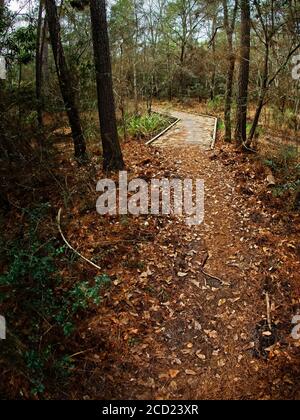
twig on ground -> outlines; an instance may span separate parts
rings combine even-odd
[[[209,254],[207,252],[205,256],[205,257],[201,265],[200,270],[203,275],[215,280],[219,281],[222,285],[223,283],[223,282],[219,277],[213,276],[208,273],[204,271],[204,268],[209,258]],[[206,278],[205,280],[205,287],[206,285]]]
[[[70,360],[71,359],[77,356],[81,355],[90,351],[94,349],[93,348],[89,348],[89,349],[81,351],[69,356]]]
[[[223,282],[220,278],[209,274],[202,269],[201,271],[202,273],[203,274],[208,277],[210,278],[218,281],[222,284],[223,284]]]
[[[57,224],[59,232],[63,240],[68,247],[77,255],[82,259],[91,265],[95,268],[99,270],[102,270],[101,267],[100,267],[85,257],[76,250],[71,245],[67,240],[62,231],[61,224],[61,218],[62,208],[60,208],[58,213],[57,220]]]
[[[271,332],[272,330],[272,326],[271,309],[269,293],[267,291],[266,293],[266,300],[267,314],[267,318],[268,326],[270,330]]]

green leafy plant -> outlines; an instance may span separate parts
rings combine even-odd
[[[7,346],[0,349],[1,355],[9,360],[17,360],[17,364],[30,380],[32,394],[42,394],[50,377],[66,378],[70,369],[70,361],[67,355],[55,351],[56,347],[61,344],[74,332],[76,324],[76,315],[83,310],[87,311],[90,307],[101,304],[101,290],[110,285],[110,277],[105,274],[99,275],[89,281],[82,281],[75,284],[62,287],[62,280],[58,272],[58,267],[65,259],[66,248],[52,238],[43,243],[38,236],[38,227],[47,215],[50,207],[47,203],[36,208],[23,210],[28,220],[28,229],[25,235],[18,239],[7,243],[2,242],[2,252],[1,259],[5,264],[7,268],[0,276],[0,303],[5,305],[5,315],[9,325],[13,326],[13,333],[8,335]]]
[[[278,149],[277,153],[272,156],[268,158],[264,161],[266,165],[270,167],[274,170],[278,172],[282,171],[282,170],[286,171],[290,171],[290,169],[298,170],[299,172],[300,167],[298,162],[299,156],[299,151],[297,147],[290,145],[286,145],[288,146],[283,146]]]
[[[129,117],[127,117],[126,122],[126,130],[128,134],[132,137],[139,139],[144,139],[152,135],[157,134],[165,128],[170,124],[170,119],[159,114],[153,113],[151,114],[147,114]]]

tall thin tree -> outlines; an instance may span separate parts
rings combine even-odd
[[[112,72],[109,41],[107,19],[106,8],[106,4],[105,0],[90,0],[91,21],[96,75],[98,101],[98,105],[101,135],[103,151],[103,166],[105,170],[120,170],[124,168],[124,163],[118,135],[113,88]]]
[[[224,23],[224,27],[226,32],[227,38],[228,50],[227,61],[228,61],[226,86],[225,105],[224,117],[225,125],[225,141],[231,142],[232,136],[231,116],[233,91],[233,87],[235,64],[236,59],[234,50],[233,37],[235,28],[238,6],[238,0],[235,0],[234,2],[231,19],[230,16],[230,9],[228,0],[223,0]]]
[[[39,127],[42,128],[43,124],[43,118],[42,111],[43,113],[42,104],[42,41],[42,36],[43,14],[43,0],[40,0],[39,4],[38,19],[37,26],[36,49],[35,65],[36,77],[36,89],[37,111],[37,118]]]
[[[248,98],[249,73],[250,71],[250,51],[251,41],[250,37],[251,31],[251,23],[250,0],[240,0],[241,16],[241,35],[239,76],[238,85],[237,110],[235,136],[237,145],[240,146],[245,145],[247,140],[247,120]]]
[[[5,81],[0,78],[0,147],[4,153],[11,154],[12,152],[12,147],[10,139],[6,134],[5,126],[4,122],[5,104]],[[4,22],[5,16],[5,0],[0,0],[0,32],[1,30],[0,36],[1,36],[5,26]],[[3,46],[0,42],[0,54],[1,56]]]
[[[45,0],[46,10],[50,36],[51,43],[61,92],[68,116],[73,138],[76,158],[82,158],[85,156],[86,148],[85,140],[82,129],[78,108],[76,102],[75,91],[72,83],[69,69],[66,61],[61,38],[61,29],[56,5],[55,0]]]

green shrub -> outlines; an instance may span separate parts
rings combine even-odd
[[[217,95],[213,100],[209,100],[207,103],[207,108],[208,112],[219,112],[223,111],[224,107],[224,100],[223,96],[219,95]]]
[[[75,328],[76,314],[95,305],[99,305],[101,301],[101,292],[103,288],[110,284],[110,278],[105,274],[97,276],[89,281],[83,281],[68,286],[66,279],[62,279],[58,273],[59,264],[67,260],[66,249],[53,238],[43,243],[38,236],[37,227],[47,214],[50,205],[46,204],[30,210],[25,210],[28,217],[28,231],[20,238],[10,242],[1,244],[1,258],[6,266],[5,272],[0,275],[0,302],[4,309],[0,311],[5,315],[10,329],[5,345],[1,346],[0,353],[8,365],[12,362],[14,370],[18,366],[30,381],[32,394],[43,393],[50,378],[66,378],[70,369],[70,362],[67,355],[54,350],[62,344],[72,334]]]
[[[127,117],[126,120],[126,130],[128,135],[134,138],[140,139],[144,139],[152,135],[157,134],[165,128],[170,124],[170,119],[159,114],[154,113],[150,114],[147,114],[135,116]]]
[[[278,151],[271,156],[264,160],[264,164],[270,167],[275,174],[278,179],[280,183],[272,189],[274,197],[279,197],[283,196],[288,192],[292,197],[296,197],[300,190],[300,173],[299,152],[298,147],[290,145],[286,145],[279,148]]]
[[[273,169],[273,170],[278,172],[283,171],[288,172],[292,169],[299,171],[299,166],[298,162],[299,156],[299,152],[298,147],[290,145],[286,145],[279,148],[277,152],[271,157],[265,160],[265,164]]]

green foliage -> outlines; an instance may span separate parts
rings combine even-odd
[[[0,42],[0,47],[1,47],[3,39],[3,35],[9,23],[9,12],[8,8],[4,6],[2,9],[0,5]]]
[[[274,122],[275,126],[282,129],[284,127],[296,130],[299,126],[300,121],[299,119],[299,115],[296,111],[289,108],[285,109],[282,113],[278,108],[274,106],[272,112]]]
[[[224,100],[222,96],[221,95],[217,95],[213,100],[209,100],[207,104],[208,113],[209,112],[219,112],[223,110],[224,104]]]
[[[272,189],[274,197],[281,197],[288,193],[296,197],[300,190],[300,173],[299,152],[298,147],[290,145],[282,147],[278,149],[277,153],[272,156],[264,160],[265,165],[269,166],[277,175],[281,179],[281,183]]]
[[[154,135],[160,132],[170,124],[170,120],[164,116],[155,113],[149,114],[134,116],[126,119],[126,127],[127,133],[131,136],[135,138],[142,139],[146,138],[150,135]]]
[[[298,192],[300,189],[300,179],[298,179],[298,180],[294,182],[290,182],[277,186],[273,189],[273,195],[277,197],[281,197],[282,196],[287,192]]]
[[[293,167],[299,171],[299,166],[297,160],[299,156],[299,152],[296,146],[287,145],[279,148],[276,154],[275,153],[272,157],[265,160],[265,164],[270,167],[275,171],[279,172],[283,170],[288,171]]]
[[[25,65],[29,63],[33,60],[35,52],[36,44],[36,29],[34,25],[31,24],[26,27],[22,27],[13,32],[11,36],[8,38],[7,45],[11,59],[16,60],[21,64],[25,64]]]
[[[218,130],[223,131],[225,130],[225,124],[224,120],[218,119]]]
[[[0,277],[1,302],[7,309],[5,315],[14,335],[8,337],[7,343],[12,342],[8,357],[18,360],[18,364],[30,380],[33,394],[43,393],[49,376],[67,377],[71,367],[67,355],[57,353],[53,350],[74,332],[76,315],[81,311],[101,303],[101,290],[110,284],[110,278],[106,275],[100,275],[91,281],[82,281],[66,287],[58,274],[58,264],[64,260],[66,251],[53,237],[45,243],[42,243],[37,234],[39,224],[43,221],[49,210],[49,204],[47,203],[30,210],[23,209],[28,219],[28,231],[22,238],[11,242],[1,244],[2,255],[1,259],[6,262],[7,269]],[[48,331],[53,331],[53,335],[48,335]],[[23,321],[19,324],[18,319]],[[1,353],[4,348],[0,348]]]

